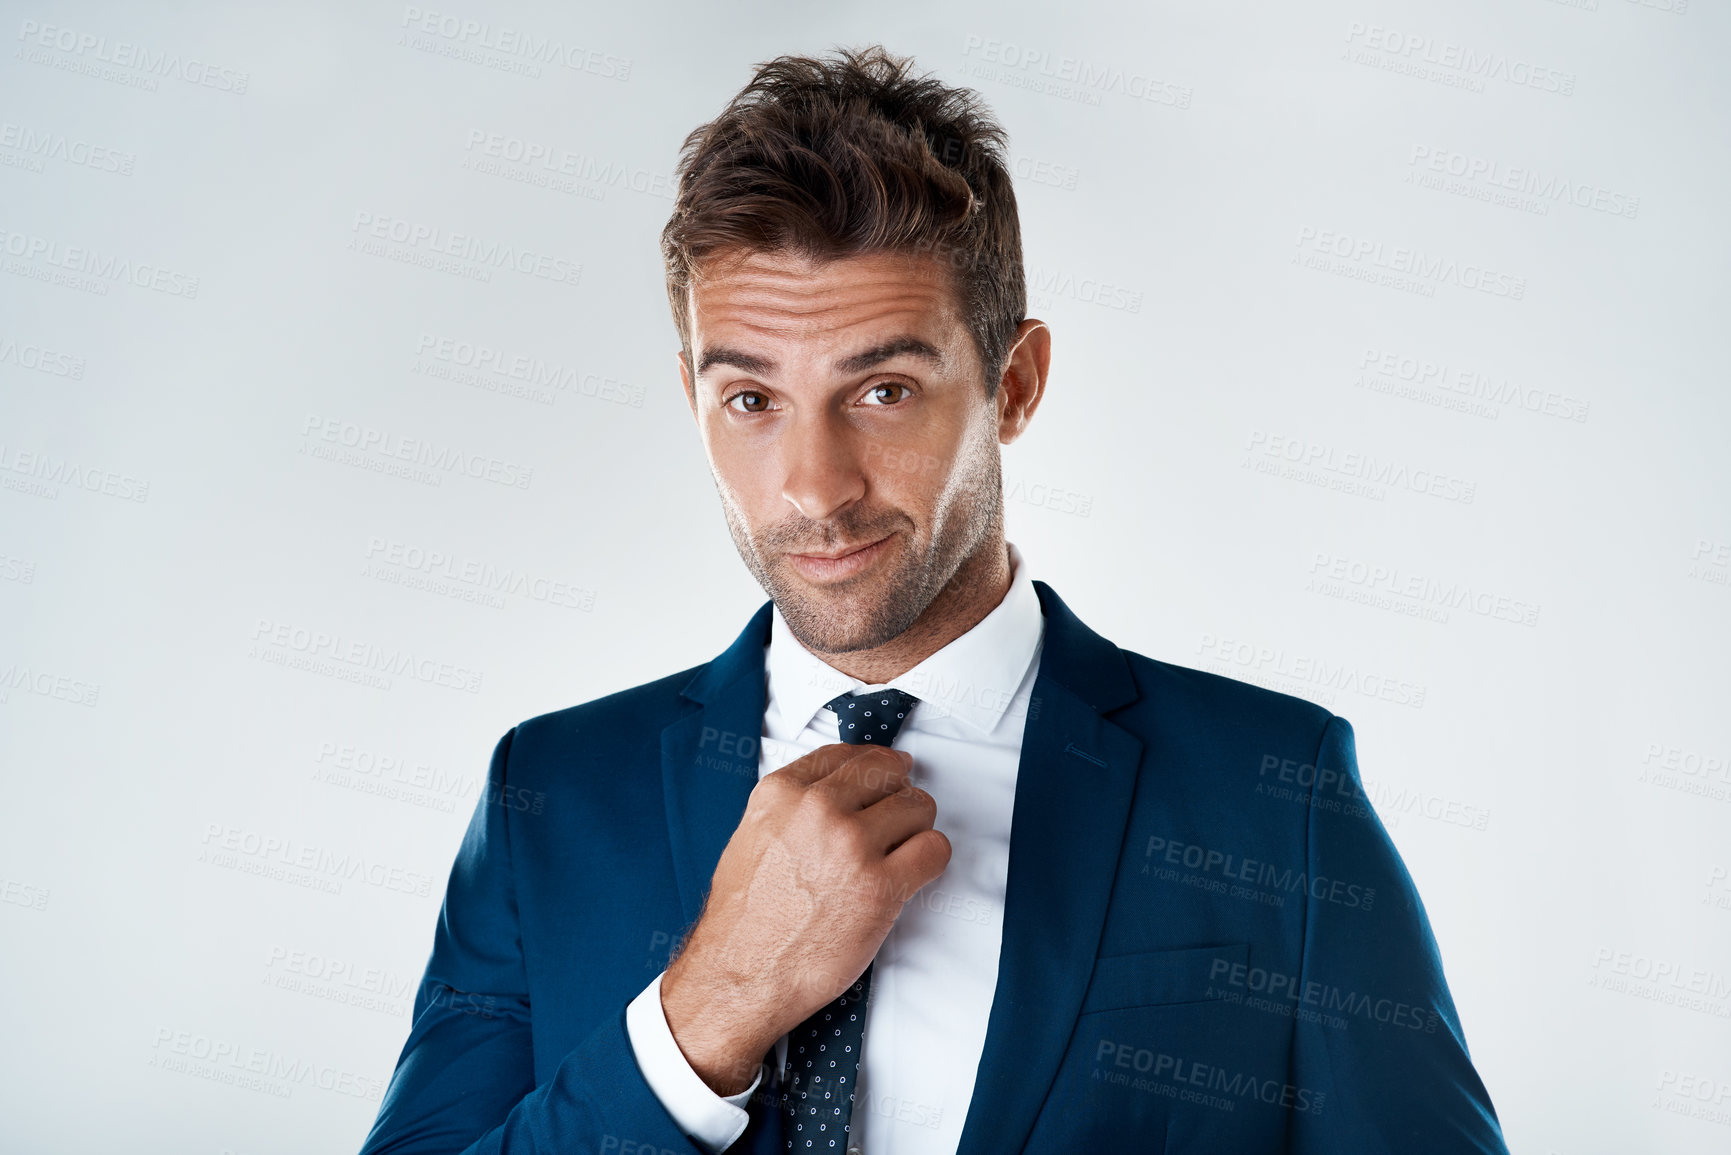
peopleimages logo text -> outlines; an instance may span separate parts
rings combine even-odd
[[[1513,300],[1523,300],[1527,279],[1477,264],[1434,255],[1406,246],[1385,247],[1380,240],[1307,226],[1300,226],[1296,244],[1299,248],[1412,277],[1422,282],[1438,282]]]

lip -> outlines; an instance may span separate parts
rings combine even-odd
[[[789,560],[804,577],[811,581],[821,582],[842,580],[862,571],[874,563],[885,551],[885,547],[894,535],[892,534],[873,542],[836,554],[788,554]]]

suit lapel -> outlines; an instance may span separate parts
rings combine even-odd
[[[759,744],[766,702],[764,654],[771,622],[771,603],[765,602],[728,649],[699,670],[680,691],[701,706],[664,728],[661,738],[662,776],[675,873],[687,929],[698,919],[720,855],[742,818],[749,795],[758,778]]]
[[[975,1089],[957,1155],[999,1155],[1022,1150],[1069,1043],[1095,959],[1125,831],[1142,752],[1142,741],[1101,715],[1135,699],[1137,691],[1120,650],[1082,624],[1044,582],[1035,581],[1045,619],[1045,635],[1022,744],[1013,813],[999,972]]]

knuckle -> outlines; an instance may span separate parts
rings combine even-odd
[[[892,795],[896,807],[910,815],[921,818],[928,827],[935,820],[937,807],[935,799],[927,792],[917,787],[905,786]]]
[[[871,842],[861,824],[855,821],[843,821],[834,835],[835,841],[842,853],[850,860],[857,860],[866,856],[871,847]]]
[[[777,808],[785,804],[790,800],[804,793],[793,778],[777,771],[762,778],[751,791],[748,797],[748,806],[754,807],[760,810],[767,808]]]
[[[799,786],[796,778],[784,767],[762,777],[753,788],[752,794],[764,793],[770,795],[777,795],[798,790]]]
[[[896,752],[889,748],[877,746],[865,746],[855,761],[880,773],[887,773],[893,770],[899,771],[902,767],[902,761]]]
[[[795,813],[806,821],[824,822],[834,811],[833,790],[820,786],[803,791],[798,798],[791,803]]]

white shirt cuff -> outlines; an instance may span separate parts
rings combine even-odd
[[[745,1104],[762,1080],[761,1067],[749,1087],[731,1096],[719,1096],[696,1074],[679,1048],[666,1019],[659,994],[662,977],[659,973],[649,986],[628,1004],[626,1015],[627,1034],[640,1070],[653,1093],[684,1132],[716,1154],[723,1151],[738,1139],[750,1121]]]

